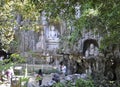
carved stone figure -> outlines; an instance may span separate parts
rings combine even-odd
[[[47,20],[46,22],[47,17],[45,16],[46,14],[43,10],[41,18],[42,20],[42,24],[45,25],[47,24]]]
[[[46,48],[45,47],[45,42],[43,32],[42,30],[40,37],[39,35],[39,40],[37,44],[36,45],[36,49],[38,50]]]
[[[77,5],[75,7],[75,12],[76,10],[75,16],[76,18],[80,18],[80,7],[81,7],[78,2]]]
[[[85,57],[89,59],[87,60],[88,64],[88,70],[87,68],[86,73],[91,74],[93,74],[95,70],[99,69],[98,68],[98,64],[95,58],[97,58],[95,57],[99,54],[98,47],[91,43],[87,50],[85,52]]]
[[[85,57],[88,57],[89,55],[89,50],[86,50],[85,53]]]
[[[54,26],[51,26],[48,37],[48,39],[55,39],[53,40],[58,39],[59,39],[58,36],[58,32],[56,31]]]
[[[97,56],[99,54],[98,47],[94,46],[94,44],[90,44],[90,46],[85,52],[85,57],[92,56]]]
[[[95,52],[94,45],[92,44],[90,44],[90,49],[89,53],[90,57],[92,55],[94,55],[94,50]]]

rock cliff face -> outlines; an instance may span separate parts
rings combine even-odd
[[[20,31],[20,42],[21,40],[20,44],[20,48],[19,48],[21,52],[25,52],[31,50],[35,51],[33,50],[35,50],[36,40],[37,39],[36,36],[37,33],[33,32],[35,31]]]
[[[23,56],[28,58],[35,57],[39,58],[44,57],[46,60],[51,60],[49,59],[46,58],[50,58],[57,57],[60,55],[56,55],[57,53],[58,48],[59,50],[59,45],[61,32],[61,28],[57,26],[50,24],[46,21],[45,13],[43,12],[41,17],[39,18],[41,18],[41,22],[40,22],[43,26],[41,30],[38,32],[33,31],[35,30],[28,30],[24,29],[22,30],[21,31],[20,26],[23,26],[25,24],[30,24],[30,20],[22,20],[21,14],[17,16],[17,21],[19,26],[15,26],[15,28],[14,28],[16,33],[15,34],[15,38],[18,42],[18,47],[17,49],[19,53]],[[54,60],[52,59],[51,59],[52,62]]]
[[[19,27],[17,27],[15,28],[16,32],[16,35],[15,35],[18,42],[18,49],[21,54],[22,55],[28,58],[33,56],[28,52],[32,52],[38,55],[37,57],[39,57],[46,56],[44,57],[49,58],[53,61],[50,62],[54,61],[54,59],[59,60],[63,56],[62,60],[63,58],[64,60],[64,55],[68,54],[69,55],[74,55],[72,54],[80,55],[80,59],[79,57],[78,60],[81,60],[82,57],[86,57],[86,58],[91,55],[97,56],[99,52],[98,51],[98,50],[100,43],[101,38],[98,33],[96,36],[95,33],[91,31],[84,31],[82,32],[82,36],[76,44],[72,47],[71,47],[68,45],[69,43],[63,40],[62,37],[66,36],[69,37],[69,31],[67,31],[66,27],[65,22],[60,23],[59,26],[59,27],[53,24],[49,24],[46,20],[45,14],[43,11],[41,18],[41,22],[43,26],[42,30],[40,32],[36,32],[32,30],[20,30]],[[21,17],[19,14],[17,17],[18,24],[21,25],[28,24],[25,22],[31,22],[29,21],[22,21]],[[93,46],[90,50],[91,43]],[[68,58],[69,60],[69,56],[67,56]],[[24,22],[26,23],[23,23]]]
[[[99,48],[100,40],[101,37],[98,35],[93,34],[91,31],[87,32],[83,31],[83,35],[82,36],[79,40],[77,44],[77,45],[74,46],[73,49],[70,49],[66,42],[62,40],[61,40],[60,36],[62,36],[61,32],[58,32],[58,29],[56,29],[56,26],[53,26],[49,25],[48,27],[44,26],[42,31],[37,33],[31,30],[27,31],[23,30],[20,30],[16,31],[16,32],[18,36],[17,37],[19,40],[19,48],[18,50],[20,51],[21,55],[26,57],[30,60],[31,60],[32,62],[33,58],[37,57],[37,61],[43,57],[44,56],[46,60],[46,62],[51,63],[52,63],[57,66],[58,66],[60,62],[64,62],[68,68],[67,71],[69,74],[76,73],[86,73],[86,67],[89,67],[88,71],[90,74],[93,68],[94,67],[98,66],[98,62],[97,64],[96,62],[96,58],[93,58],[94,62],[96,63],[90,66],[92,62],[87,63],[90,65],[86,66],[86,62],[85,64],[84,59],[89,59],[87,60],[88,62],[90,58],[91,60],[92,58],[89,57],[92,56],[96,57],[99,53],[98,48]],[[30,53],[28,53],[32,51],[33,55],[34,54],[38,56],[34,56]],[[61,54],[58,50],[60,50],[61,49],[62,48]],[[80,67],[81,70],[80,71],[78,67]],[[64,43],[61,43],[62,42]]]
[[[43,13],[41,18],[43,27],[40,32],[36,32],[32,30],[20,30],[19,27],[17,27],[15,28],[16,32],[16,35],[15,35],[18,42],[18,49],[22,56],[26,57],[29,61],[27,62],[30,63],[34,60],[34,64],[35,62],[35,57],[38,64],[41,60],[46,62],[43,63],[47,63],[56,65],[56,67],[58,67],[60,63],[65,63],[65,64],[67,67],[67,72],[68,74],[79,73],[86,73],[91,74],[94,76],[99,76],[95,74],[95,72],[100,73],[101,73],[101,75],[105,76],[110,80],[114,80],[119,79],[120,75],[119,72],[120,68],[119,66],[120,50],[117,48],[120,48],[120,47],[114,47],[113,46],[112,51],[110,49],[104,52],[102,56],[99,53],[100,42],[102,38],[99,34],[95,34],[95,31],[88,31],[86,30],[82,31],[82,35],[81,37],[77,37],[79,38],[78,42],[77,42],[71,47],[68,42],[67,42],[61,37],[67,36],[69,39],[69,30],[67,33],[65,22],[60,23],[59,26],[59,27],[53,24],[49,24],[46,20],[45,13]],[[18,24],[21,24],[21,17],[19,14],[17,20],[18,20]]]

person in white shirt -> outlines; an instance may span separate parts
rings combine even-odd
[[[2,55],[0,58],[0,61],[3,61],[4,57]]]
[[[67,68],[66,67],[63,63],[62,68],[62,72],[65,76],[66,73]]]

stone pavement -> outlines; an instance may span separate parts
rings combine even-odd
[[[35,77],[34,77],[30,78],[30,79],[28,83],[27,87],[39,87],[38,84],[39,83],[35,81]],[[43,78],[42,82],[42,86],[48,84],[52,79],[52,75],[44,75]]]

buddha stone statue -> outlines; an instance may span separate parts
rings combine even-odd
[[[58,36],[58,32],[56,31],[54,26],[51,26],[48,37],[48,39],[53,40],[58,40],[59,39]]]
[[[85,57],[93,56],[97,56],[99,54],[98,47],[94,46],[94,44],[90,44],[89,48],[85,51]]]
[[[95,55],[94,54],[94,50],[95,52],[94,45],[92,44],[90,44],[90,48],[89,51],[90,49],[89,54],[91,56]]]

